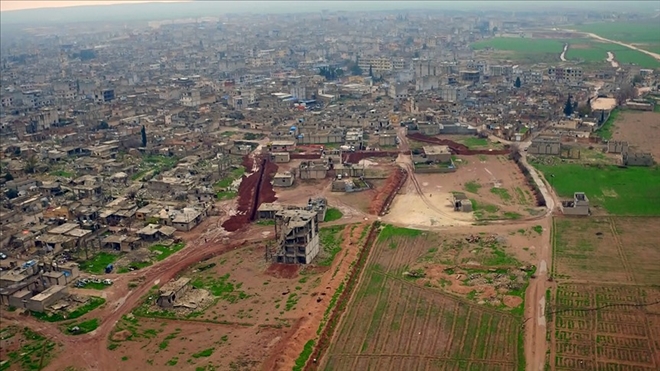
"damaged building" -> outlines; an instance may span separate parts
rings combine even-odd
[[[282,210],[275,215],[276,248],[274,256],[276,262],[280,263],[295,264],[309,264],[318,254],[320,249],[318,221],[316,212],[305,210]]]

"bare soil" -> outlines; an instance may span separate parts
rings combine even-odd
[[[654,112],[628,111],[622,111],[614,126],[613,140],[626,141],[637,151],[642,152],[652,153],[656,160],[660,159],[660,146],[657,145],[660,143],[660,113]]]
[[[421,190],[415,188],[411,178],[393,202],[388,215],[382,219],[391,223],[420,228],[469,225],[478,220],[473,213],[455,212],[451,202],[452,192],[463,192],[477,203],[477,210],[497,210],[493,213],[485,212],[479,217],[506,219],[505,213],[518,213],[521,219],[532,217],[536,209],[533,195],[522,173],[516,165],[505,156],[485,156],[460,156],[456,161],[458,168],[457,172],[444,174],[413,174]],[[476,193],[467,192],[467,183],[477,183],[480,187]],[[507,200],[492,191],[493,188],[505,191],[509,196]]]

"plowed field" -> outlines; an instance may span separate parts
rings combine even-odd
[[[482,306],[475,305],[432,288],[422,287],[409,279],[403,277],[401,273],[425,251],[435,243],[435,236],[408,230],[402,235],[380,237],[373,251],[357,290],[340,324],[327,357],[323,361],[321,369],[334,370],[517,370],[522,356],[520,351],[522,330],[520,317]]]
[[[610,217],[576,219],[556,218],[555,223],[554,271],[559,285],[552,293],[548,311],[548,328],[551,345],[551,354],[548,360],[551,370],[563,371],[574,370],[588,370],[647,371],[660,369],[660,293],[660,289],[657,285],[660,281],[660,249],[657,242],[657,233],[660,228],[660,218],[625,218]]]

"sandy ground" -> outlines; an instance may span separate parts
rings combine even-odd
[[[597,99],[591,101],[591,106],[593,110],[610,110],[616,107],[616,99],[614,98],[597,98]]]
[[[413,183],[413,179],[409,179],[399,195],[395,199],[389,213],[381,220],[391,223],[426,229],[436,227],[468,225],[473,224],[476,220],[473,213],[454,212],[451,203],[451,192],[456,191],[465,192],[467,196],[481,204],[495,205],[503,212],[515,212],[521,214],[524,218],[530,216],[528,210],[535,208],[533,201],[524,177],[514,163],[502,156],[461,156],[458,160],[459,168],[456,173],[440,174],[413,174],[422,192],[418,192]],[[502,188],[507,190],[512,200],[506,201],[492,192],[490,188]],[[477,193],[466,192],[464,184],[469,182],[477,182],[482,186]],[[409,156],[400,156],[399,164],[409,166]],[[523,195],[524,200],[519,197],[518,188]]]
[[[639,152],[648,152],[652,153],[655,159],[660,159],[660,146],[657,145],[660,143],[660,113],[654,112],[630,111],[620,112],[620,115],[614,126],[613,140],[617,140],[626,141]]]

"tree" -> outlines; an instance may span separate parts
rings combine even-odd
[[[19,194],[17,190],[12,188],[12,189],[7,190],[5,194],[7,197],[7,198],[11,199],[15,198],[19,196]]]
[[[363,71],[362,70],[359,66],[358,64],[355,64],[350,67],[351,74],[355,76],[359,76],[362,75]]]
[[[4,178],[6,181],[10,181],[14,179],[11,173],[7,172],[4,176]]]
[[[514,85],[516,88],[520,88],[521,86],[521,81],[520,77],[517,77],[515,81]]]
[[[25,168],[25,172],[31,174],[35,173],[36,169],[37,161],[36,154],[35,156],[34,154],[29,157],[26,160]]]
[[[605,122],[605,111],[601,111],[601,116],[599,121],[601,124]]]
[[[142,147],[146,147],[147,145],[147,138],[146,129],[144,125],[143,125],[141,129],[141,135],[142,143]]]
[[[98,129],[101,130],[105,130],[109,128],[109,124],[105,121],[101,121],[98,126]]]
[[[373,67],[371,64],[369,67],[369,76],[373,78]]]
[[[637,90],[632,84],[628,84],[620,87],[615,96],[618,105],[623,105],[628,100],[633,99],[637,97]]]
[[[639,75],[635,75],[632,80],[632,82],[633,86],[636,86],[644,81],[643,77]]]
[[[570,94],[565,104],[564,110],[563,111],[566,117],[567,116],[571,116],[573,113],[573,105],[571,101],[571,97]]]

